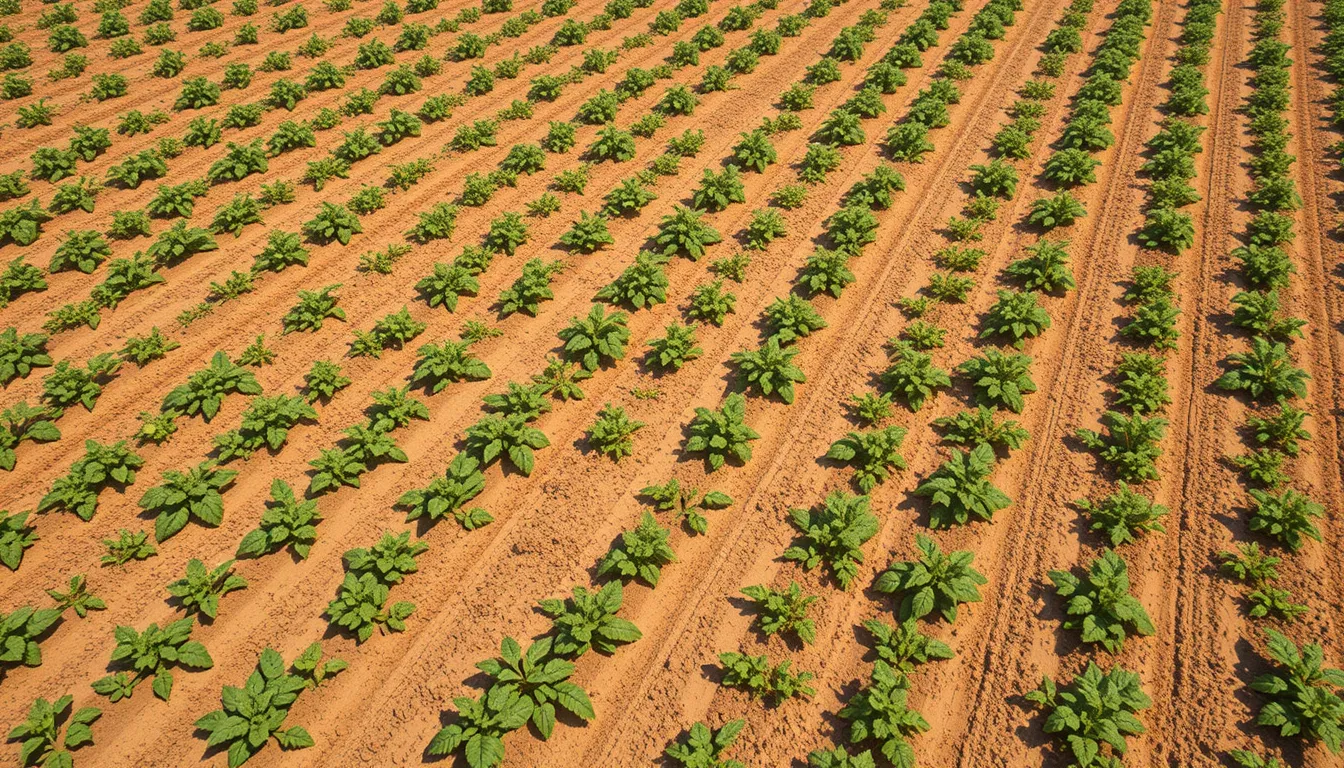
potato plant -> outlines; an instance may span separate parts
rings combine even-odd
[[[690,728],[684,740],[679,740],[665,749],[664,754],[682,768],[696,768],[701,765],[710,768],[745,768],[744,764],[738,761],[729,759],[721,759],[724,751],[731,747],[746,724],[744,719],[736,719],[728,722],[718,729],[713,729],[701,722],[694,723]]]
[[[930,726],[921,714],[910,706],[908,700],[909,683],[903,674],[896,671],[886,662],[879,659],[875,663],[869,680],[838,714],[843,719],[849,721],[848,741],[852,745],[858,745],[871,741],[879,745],[879,751],[892,765],[915,765],[915,754],[909,738],[929,730]],[[854,767],[864,764],[856,761]]]
[[[869,511],[868,496],[854,496],[838,491],[829,494],[819,508],[813,509],[794,508],[789,511],[790,522],[799,532],[797,543],[785,550],[784,559],[799,562],[805,570],[810,570],[824,563],[832,576],[842,589],[847,589],[857,575],[858,567],[864,560],[861,545],[877,533],[879,520]]]
[[[1046,714],[1043,731],[1054,736],[1059,749],[1065,751],[1082,766],[1115,766],[1127,749],[1127,736],[1145,733],[1145,729],[1137,714],[1151,706],[1151,699],[1143,692],[1139,676],[1117,665],[1106,672],[1090,661],[1085,671],[1066,684],[1061,685],[1045,675],[1039,687],[1025,694],[1026,700]]]
[[[193,618],[188,617],[170,623],[161,628],[154,622],[140,633],[130,626],[117,626],[114,633],[116,646],[112,653],[110,667],[119,670],[92,683],[95,693],[108,697],[112,704],[132,696],[136,687],[147,680],[152,680],[151,687],[155,697],[169,702],[174,682],[174,669],[204,670],[213,667],[214,662],[204,645],[190,638],[195,626]]]
[[[646,511],[636,527],[624,532],[608,553],[598,563],[597,573],[599,577],[610,575],[627,583],[633,579],[638,579],[652,587],[657,587],[662,566],[676,561],[675,555],[668,542],[670,530],[658,524],[655,518]]]
[[[594,592],[582,586],[575,587],[567,599],[553,598],[541,600],[538,605],[541,612],[552,620],[553,652],[568,659],[578,658],[592,649],[603,655],[610,655],[620,646],[639,640],[643,635],[632,622],[617,615],[623,605],[623,588],[620,580],[612,580]]]
[[[316,526],[322,519],[315,500],[299,501],[288,483],[277,477],[272,482],[270,490],[271,498],[261,516],[259,526],[244,536],[237,549],[235,557],[260,557],[288,546],[301,558],[306,559],[316,538]]]
[[[283,727],[289,710],[308,684],[304,677],[286,672],[283,659],[278,652],[268,647],[260,655],[256,668],[242,687],[225,686],[221,694],[221,709],[207,713],[195,721],[195,728],[208,734],[207,744],[210,748],[227,746],[228,762],[231,768],[242,765],[264,748],[272,736],[285,751],[313,746],[315,741],[302,726]]]
[[[993,513],[1010,505],[1012,501],[989,480],[996,458],[990,445],[981,443],[967,451],[954,450],[948,460],[915,489],[915,494],[929,499],[930,528],[941,528],[968,524],[973,516],[986,521],[992,519]]]
[[[721,686],[740,688],[750,694],[753,699],[763,699],[776,705],[793,697],[810,698],[817,692],[809,683],[816,677],[810,672],[792,673],[792,661],[788,659],[771,666],[767,655],[754,656],[736,652],[719,653],[719,660],[723,667]]]
[[[40,766],[44,768],[74,768],[74,751],[94,742],[92,726],[101,716],[103,711],[95,707],[82,707],[72,712],[73,696],[66,694],[52,702],[40,697],[33,702],[24,721],[13,728],[8,735],[8,740],[21,742],[19,761],[20,766]]]
[[[866,432],[849,432],[846,437],[834,442],[826,452],[825,458],[854,467],[854,480],[862,493],[868,494],[879,484],[890,478],[891,468],[905,469],[907,465],[899,450],[907,432],[903,427],[890,426]]]

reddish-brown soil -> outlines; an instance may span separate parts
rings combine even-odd
[[[642,363],[645,342],[682,317],[692,288],[711,279],[708,261],[672,260],[668,303],[631,314],[627,359],[584,382],[586,399],[556,404],[534,424],[550,439],[530,477],[491,466],[480,498],[496,522],[468,533],[448,518],[431,528],[408,526],[395,500],[440,474],[481,412],[480,398],[536,373],[559,348],[555,335],[628,265],[674,203],[687,204],[705,168],[719,168],[742,134],[778,112],[774,100],[875,2],[848,0],[721,93],[703,94],[694,115],[674,117],[627,162],[594,164],[586,195],[563,195],[560,214],[530,221],[530,241],[513,257],[500,256],[452,314],[417,300],[413,284],[486,232],[491,219],[539,197],[554,174],[575,167],[598,129],[579,125],[577,147],[479,208],[462,207],[454,239],[416,247],[386,276],[359,271],[359,254],[399,242],[419,211],[455,198],[467,173],[491,171],[514,143],[533,142],[633,66],[652,68],[696,29],[723,17],[727,2],[577,84],[524,120],[499,124],[498,146],[467,154],[442,150],[460,126],[526,97],[529,78],[579,65],[585,47],[614,48],[675,2],[661,0],[457,109],[455,115],[363,162],[319,193],[307,186],[242,234],[163,272],[168,280],[103,313],[100,327],[53,334],[47,348],[56,360],[84,361],[156,326],[182,344],[163,361],[121,369],[90,412],[74,407],[60,419],[61,441],[20,446],[16,471],[0,474],[0,508],[30,510],[83,453],[83,441],[129,439],[145,412],[220,349],[235,356],[262,332],[278,358],[255,372],[266,394],[296,393],[313,360],[340,360],[353,385],[318,407],[320,422],[292,428],[284,449],[242,461],[219,528],[190,525],[145,562],[99,569],[102,542],[122,528],[153,530],[136,503],[164,470],[185,469],[209,457],[214,435],[236,426],[248,398],[232,395],[212,422],[183,418],[169,444],[143,446],[140,479],[123,494],[104,490],[94,519],[35,514],[39,538],[16,573],[0,568],[0,612],[50,603],[44,592],[83,572],[109,609],[63,620],[42,642],[43,665],[0,672],[0,727],[19,723],[34,698],[64,695],[105,711],[77,766],[225,765],[224,755],[207,752],[191,723],[218,705],[221,686],[241,684],[267,646],[289,659],[316,640],[351,668],[296,704],[287,722],[307,727],[317,745],[291,753],[269,746],[249,763],[260,766],[420,765],[455,696],[477,695],[474,662],[496,654],[502,637],[537,638],[550,627],[535,602],[595,582],[595,564],[644,511],[638,489],[668,479],[728,493],[736,503],[710,515],[707,535],[671,534],[676,556],[655,588],[627,586],[623,611],[644,636],[611,656],[584,655],[574,679],[589,691],[598,715],[591,723],[562,721],[548,742],[521,731],[506,737],[506,766],[647,766],[694,722],[748,721],[731,755],[749,766],[805,766],[808,752],[844,741],[838,711],[868,676],[873,661],[858,625],[895,607],[869,586],[891,558],[907,559],[929,518],[912,489],[948,456],[931,421],[967,407],[964,382],[915,413],[898,410],[908,466],[870,494],[881,526],[849,591],[780,557],[795,535],[786,513],[851,485],[849,472],[820,457],[854,425],[845,403],[888,364],[885,343],[909,323],[895,304],[927,283],[946,220],[962,209],[969,165],[982,162],[1067,1],[1027,0],[990,62],[977,68],[923,164],[900,164],[908,187],[879,218],[878,240],[849,264],[857,280],[839,297],[812,301],[829,325],[802,343],[796,362],[808,376],[793,404],[749,397],[747,422],[761,434],[746,465],[710,473],[681,447],[694,407],[716,407],[736,383],[729,354],[761,343],[761,310],[790,289],[848,188],[884,160],[879,144],[982,3],[971,0],[867,131],[868,143],[843,149],[843,165],[786,216],[789,232],[753,258],[723,326],[699,325],[700,356],[673,374],[653,374]],[[1196,245],[1177,256],[1140,249],[1132,234],[1144,219],[1143,144],[1157,131],[1184,5],[1158,0],[1142,54],[1111,117],[1117,143],[1099,154],[1098,182],[1079,191],[1089,215],[1067,229],[1077,290],[1045,299],[1054,327],[1026,345],[1038,389],[1018,418],[1032,439],[995,468],[994,481],[1015,503],[989,521],[935,534],[944,550],[969,549],[989,582],[956,622],[925,627],[958,653],[913,675],[912,702],[932,727],[912,740],[921,766],[1055,765],[1039,720],[1021,699],[1046,674],[1069,677],[1094,659],[1136,670],[1153,702],[1126,765],[1215,767],[1226,749],[1280,747],[1292,765],[1337,765],[1320,746],[1303,750],[1255,726],[1245,683],[1262,669],[1258,623],[1246,617],[1238,586],[1218,576],[1214,553],[1247,540],[1244,487],[1222,458],[1243,450],[1239,428],[1250,406],[1211,387],[1227,354],[1245,346],[1228,324],[1235,239],[1249,218],[1245,99],[1252,4],[1226,0],[1206,76],[1210,108],[1197,169]],[[465,319],[486,320],[504,333],[471,347],[494,376],[424,396],[431,417],[394,433],[409,462],[379,465],[353,487],[321,496],[318,541],[305,561],[280,553],[236,564],[249,586],[222,599],[219,617],[195,629],[216,662],[210,671],[179,672],[168,704],[145,691],[112,706],[87,686],[105,675],[115,629],[181,618],[164,590],[192,558],[219,564],[257,523],[274,477],[306,488],[309,461],[361,419],[370,391],[406,384],[420,343],[455,339]],[[1313,610],[1289,634],[1323,643],[1333,665],[1344,663],[1344,487],[1338,419],[1344,407],[1344,245],[1333,235],[1341,189],[1317,47],[1324,33],[1317,1],[1288,4],[1294,62],[1291,151],[1302,197],[1288,310],[1309,322],[1294,354],[1309,375],[1310,444],[1291,468],[1294,486],[1324,506],[1323,540],[1284,560],[1282,585]],[[1045,572],[1084,564],[1102,548],[1070,501],[1106,494],[1115,480],[1072,436],[1104,412],[1131,267],[1153,262],[1175,269],[1181,336],[1166,365],[1173,401],[1151,497],[1170,508],[1166,529],[1125,549],[1135,590],[1158,630],[1110,659],[1064,632]],[[195,57],[179,79],[152,77],[153,49],[129,61],[106,60],[91,2],[78,2],[93,64],[82,79],[51,84],[42,74],[59,62],[34,25],[43,5],[28,0],[9,26],[33,47],[35,92],[58,109],[54,126],[5,130],[0,172],[26,170],[34,148],[64,145],[73,124],[111,127],[128,108],[170,110],[184,77],[220,78],[225,65],[340,31],[348,16],[376,14],[372,0],[337,14],[310,3],[311,26],[211,60]],[[966,303],[937,306],[928,317],[949,332],[934,361],[949,370],[987,345],[977,331],[1009,264],[1040,234],[1020,225],[1031,202],[1050,188],[1040,174],[1116,2],[1100,0],[1044,114],[1016,195],[985,228],[985,257]],[[209,284],[248,267],[272,228],[297,232],[322,201],[342,202],[397,163],[435,155],[436,172],[367,217],[351,246],[312,246],[309,265],[259,277],[256,289],[181,330],[174,318],[207,297]],[[418,606],[405,631],[356,641],[330,629],[323,612],[342,579],[341,553],[409,527],[429,545],[417,571],[391,593]],[[734,240],[776,189],[793,182],[809,136],[926,4],[894,10],[863,58],[818,92],[803,129],[774,136],[780,162],[745,178],[747,203],[707,217],[724,236],[711,259],[741,250]],[[666,139],[692,127],[705,131],[704,149],[654,185],[659,198],[639,216],[610,223],[617,246],[575,256],[555,245],[573,218],[661,152]],[[437,93],[460,92],[470,66],[449,61],[418,95],[380,98],[374,113],[318,134],[318,146],[273,158],[267,173],[211,189],[191,219],[199,227],[234,194],[300,175],[349,131]],[[742,649],[815,673],[816,696],[769,707],[719,683],[718,653]],[[793,581],[815,596],[816,643],[800,647],[756,633],[739,589]],[[105,187],[94,212],[59,216],[32,247],[0,246],[0,257],[44,266],[68,229],[105,229],[113,211],[144,208],[160,181],[133,190]],[[301,78],[311,60],[297,58],[291,73],[260,73],[245,94],[226,90],[220,106],[174,116],[148,136],[115,137],[112,149],[79,172],[101,179],[110,165],[236,103],[261,99],[278,77]],[[0,328],[39,331],[47,311],[87,297],[107,266],[90,275],[64,271],[0,311]],[[495,299],[533,256],[565,261],[537,315],[497,319]],[[413,343],[378,358],[344,358],[354,330],[404,306],[429,328]],[[616,464],[588,448],[585,431],[608,402],[643,422],[633,456]],[[318,333],[279,334],[297,291],[337,283],[348,322],[329,321]],[[248,142],[383,80],[388,68],[352,74],[346,89],[319,93],[225,139]],[[485,65],[548,42],[563,19],[547,19],[488,52]],[[101,103],[80,101],[93,71],[125,73],[131,94]],[[172,159],[165,184],[201,178],[224,144]],[[749,35],[735,33],[671,80],[691,86]],[[43,368],[0,392],[0,407],[41,400]],[[186,33],[178,11],[176,50],[231,40],[242,18],[211,32]],[[621,106],[622,127],[648,112],[668,82]],[[337,37],[325,61],[351,62],[358,41]],[[757,23],[766,28],[805,5],[785,0]],[[128,256],[151,240],[113,241],[114,257]],[[451,18],[465,3],[445,2],[424,21]],[[590,19],[602,5],[581,0],[568,17]],[[485,35],[504,17],[489,15],[467,28]],[[427,52],[441,56],[455,34],[434,36]],[[33,195],[47,202],[55,185],[32,181]],[[8,123],[22,100],[0,106]]]

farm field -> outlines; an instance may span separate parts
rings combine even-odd
[[[991,766],[1336,767],[1344,757],[1344,265],[1344,0],[70,0],[0,0],[0,711],[5,763],[27,766],[662,766],[676,768]]]

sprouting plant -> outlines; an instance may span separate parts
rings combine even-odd
[[[578,657],[592,648],[603,654],[610,654],[620,645],[638,640],[642,635],[632,623],[617,616],[623,600],[622,586],[620,580],[613,580],[594,593],[583,587],[574,587],[571,600],[543,599],[539,605],[544,614],[552,618],[555,635],[554,649],[557,654],[572,658]]]
[[[275,357],[275,352],[266,345],[264,334],[260,334],[240,354],[238,360],[239,364],[255,367],[260,367],[273,364]]]
[[[92,440],[85,440],[85,454],[74,463],[68,473],[54,481],[50,492],[43,496],[38,505],[38,511],[65,510],[88,522],[97,511],[98,495],[102,489],[111,487],[123,490],[135,482],[137,472],[144,464],[143,458],[130,449],[126,441],[105,445]]]
[[[306,558],[316,538],[316,526],[321,520],[316,500],[299,501],[288,483],[279,478],[274,478],[271,485],[271,498],[262,514],[258,528],[245,535],[238,546],[236,557],[258,557],[289,546],[302,558]]]
[[[1079,429],[1076,435],[1087,447],[1097,451],[1102,461],[1112,465],[1121,479],[1131,482],[1139,482],[1157,478],[1155,461],[1161,454],[1159,442],[1165,433],[1167,421],[1159,417],[1147,417],[1137,414],[1128,417],[1115,411],[1108,411],[1101,417],[1101,423],[1107,433],[1103,435],[1095,430]]]
[[[766,655],[754,656],[736,652],[719,653],[719,659],[723,667],[722,686],[742,688],[754,698],[766,699],[776,704],[794,697],[812,697],[816,690],[808,683],[815,678],[812,673],[804,672],[794,674],[791,670],[791,660],[785,660],[776,665],[771,665]]]
[[[417,558],[430,548],[424,541],[410,541],[410,531],[403,531],[399,535],[385,530],[379,540],[371,547],[349,549],[342,555],[347,573],[359,577],[371,573],[378,582],[389,586],[401,583],[405,576],[417,570]]]
[[[46,349],[48,335],[40,333],[25,333],[21,335],[12,326],[0,331],[0,386],[6,386],[17,378],[27,378],[34,368],[53,366],[53,361]]]
[[[712,282],[700,285],[692,292],[687,313],[689,318],[710,322],[720,327],[728,314],[735,311],[736,297],[734,293],[723,290],[723,281],[719,279]]]
[[[1293,364],[1293,360],[1284,343],[1271,341],[1257,336],[1252,341],[1252,348],[1249,352],[1229,354],[1229,370],[1215,382],[1216,387],[1229,391],[1245,391],[1252,398],[1258,400],[1271,400],[1282,402],[1289,399],[1306,397],[1306,381],[1310,378],[1306,372]]]
[[[1048,575],[1055,586],[1057,595],[1066,600],[1064,628],[1081,630],[1081,641],[1088,643],[1101,643],[1106,650],[1114,654],[1120,651],[1127,636],[1132,633],[1146,636],[1154,633],[1155,629],[1141,603],[1131,593],[1126,561],[1112,550],[1107,549],[1089,565],[1087,576],[1081,579],[1069,572],[1051,570]]]
[[[955,450],[948,460],[915,489],[915,494],[930,499],[930,526],[936,528],[967,524],[972,516],[985,520],[991,520],[993,513],[1010,505],[1012,501],[990,481],[989,477],[993,470],[995,459],[992,447],[983,442],[967,451]]]
[[[1311,434],[1302,427],[1308,412],[1289,405],[1282,405],[1273,415],[1265,417],[1248,416],[1246,425],[1257,444],[1281,451],[1290,456],[1297,456],[1300,451],[1299,441],[1311,439]]]
[[[1001,290],[997,292],[998,299],[985,315],[980,338],[989,338],[995,336],[1008,336],[1019,349],[1023,346],[1026,339],[1038,335],[1051,326],[1051,320],[1045,308],[1039,305],[1037,292],[1031,291],[1023,292]]]
[[[742,387],[759,392],[764,398],[776,393],[786,403],[791,404],[795,399],[794,384],[806,382],[805,374],[792,361],[800,350],[790,348],[782,348],[777,337],[772,337],[757,350],[749,350],[732,353],[730,361],[737,366]]]
[[[38,538],[35,527],[27,522],[30,512],[21,512],[9,514],[7,510],[0,510],[0,563],[15,572],[20,566],[25,550],[35,544]]]
[[[648,341],[650,352],[646,359],[653,368],[678,370],[688,361],[698,357],[704,352],[697,344],[697,335],[694,327],[673,323],[667,324],[665,336]]]
[[[232,483],[239,472],[217,468],[213,462],[205,461],[185,472],[167,470],[162,474],[163,482],[147,491],[139,501],[140,508],[155,516],[155,540],[161,543],[181,531],[191,519],[212,527],[217,526],[222,522],[224,508],[221,492]]]
[[[696,262],[706,254],[706,246],[720,242],[722,238],[717,230],[702,220],[703,213],[693,208],[674,207],[672,213],[661,220],[659,232],[655,237],[657,244],[662,247],[664,255],[684,254]]]
[[[710,472],[719,469],[731,458],[743,463],[750,460],[752,454],[749,441],[759,439],[759,434],[745,423],[745,398],[738,393],[729,394],[720,408],[716,412],[700,406],[695,409],[695,416],[688,427],[689,435],[683,449],[689,453],[704,453]]]
[[[861,394],[850,395],[849,402],[845,404],[852,416],[864,424],[870,426],[874,426],[889,418],[893,415],[892,398],[890,393],[877,394],[870,392],[865,392]]]
[[[417,352],[417,361],[411,377],[412,384],[425,387],[432,393],[439,393],[451,383],[469,380],[482,380],[490,378],[491,372],[485,363],[467,352],[472,343],[465,341],[455,342],[445,340],[441,345],[429,344],[421,346]]]
[[[534,706],[532,699],[522,694],[515,687],[495,686],[478,700],[467,697],[455,698],[454,703],[457,709],[455,721],[438,732],[428,746],[428,753],[434,755],[449,755],[472,744],[467,761],[471,768],[494,768],[503,762],[505,751],[502,736],[525,726],[533,716]]]
[[[487,415],[467,429],[467,450],[477,457],[484,464],[488,465],[501,456],[506,456],[514,467],[525,475],[529,475],[534,467],[535,459],[533,451],[550,445],[542,430],[529,426],[523,416],[509,416]]]
[[[195,722],[196,728],[209,734],[206,741],[211,747],[227,745],[228,761],[231,766],[240,766],[254,756],[274,737],[282,749],[289,750],[310,747],[315,743],[307,730],[300,726],[283,727],[290,708],[310,683],[302,675],[286,673],[283,658],[274,649],[266,648],[261,653],[256,667],[243,687],[225,686],[221,694],[221,709],[207,713]]]
[[[846,437],[834,442],[825,454],[827,458],[855,467],[854,479],[861,491],[866,494],[889,477],[892,468],[905,469],[907,464],[898,451],[906,435],[906,430],[896,425],[867,432],[849,432]]]
[[[723,752],[732,745],[745,725],[745,720],[737,719],[728,722],[718,729],[713,729],[701,722],[694,723],[690,728],[685,741],[679,740],[665,749],[665,755],[684,768],[744,768],[743,764],[737,761],[720,759]]]
[[[1170,510],[1130,488],[1125,482],[1121,481],[1116,492],[1097,502],[1086,499],[1077,499],[1074,504],[1088,515],[1091,530],[1102,532],[1112,547],[1137,541],[1140,534],[1153,531],[1166,532],[1160,521]]]
[[[16,448],[25,441],[40,442],[51,442],[59,439],[61,434],[54,422],[60,415],[60,411],[49,406],[29,406],[26,401],[20,401],[11,407],[0,412],[0,470],[12,471],[16,464]]]
[[[725,509],[734,502],[728,495],[718,491],[709,491],[701,495],[698,488],[692,487],[683,488],[678,480],[674,478],[662,485],[652,485],[641,489],[640,494],[653,500],[656,509],[660,511],[672,511],[676,513],[676,519],[682,522],[694,532],[702,534],[707,531],[707,521],[704,511]]]
[[[79,618],[85,618],[89,611],[98,611],[106,609],[106,603],[100,598],[88,591],[87,581],[83,573],[70,577],[66,590],[50,589],[46,593],[55,601],[59,610],[63,612],[68,609],[73,609]]]
[[[338,283],[326,286],[316,291],[299,290],[298,295],[299,301],[282,317],[283,333],[299,331],[313,332],[321,329],[325,320],[331,318],[344,321],[346,317],[345,311],[337,306],[339,298],[334,292],[342,286]]]
[[[931,356],[916,350],[910,345],[896,348],[891,364],[880,376],[881,381],[888,389],[892,395],[904,399],[912,412],[919,410],[929,398],[933,396],[938,388],[947,388],[951,386],[951,379],[947,371],[933,365]]]
[[[500,690],[519,695],[532,704],[530,719],[543,739],[550,739],[556,720],[556,711],[558,707],[583,720],[592,720],[595,716],[591,702],[586,692],[568,678],[573,675],[575,668],[573,663],[552,654],[553,638],[546,636],[531,644],[525,652],[517,641],[507,636],[501,643],[501,657],[480,661],[476,665],[490,680],[487,697]],[[468,754],[475,754],[473,748],[468,748]]]
[[[948,623],[955,622],[959,604],[980,601],[979,585],[988,583],[984,576],[970,566],[974,556],[968,550],[944,554],[933,539],[919,533],[915,540],[921,555],[914,561],[893,561],[877,580],[874,588],[883,593],[902,595],[899,612],[902,621],[922,618],[936,610]]]
[[[624,408],[608,404],[597,413],[596,421],[588,428],[588,444],[600,453],[605,454],[615,461],[633,454],[633,434],[644,426],[644,422],[630,419]]]
[[[613,363],[624,358],[624,349],[630,335],[627,325],[627,315],[622,312],[608,313],[602,305],[594,304],[585,318],[571,318],[569,325],[558,332],[558,336],[565,346],[563,352],[566,359],[581,363],[584,369],[590,372],[597,370],[600,365]]]
[[[958,367],[958,371],[970,381],[978,402],[982,405],[1006,408],[1019,414],[1024,406],[1023,395],[1036,391],[1036,386],[1030,375],[1031,357],[1021,354],[1006,354],[991,348],[985,350],[983,355],[971,358]]]
[[[254,395],[261,394],[261,388],[252,373],[231,362],[224,352],[216,351],[208,367],[191,375],[186,383],[172,390],[162,404],[162,411],[173,410],[189,416],[200,413],[207,422],[215,416],[225,396],[233,392]]]
[[[414,613],[415,605],[404,600],[387,606],[389,590],[387,585],[379,581],[373,573],[367,572],[359,576],[349,572],[345,575],[337,598],[328,605],[326,612],[333,626],[354,634],[359,644],[368,641],[376,627],[383,631],[401,632],[406,629],[405,621]]]
[[[613,575],[620,580],[640,579],[652,587],[657,587],[662,566],[676,561],[675,555],[668,542],[670,530],[660,525],[652,515],[646,511],[636,527],[622,533],[619,541],[613,544],[611,549],[599,562],[597,572],[599,576]]]
[[[916,620],[908,619],[893,627],[879,619],[864,620],[863,626],[872,637],[871,645],[879,659],[891,666],[894,672],[904,676],[916,670],[917,666],[933,661],[955,658],[955,652],[945,643],[922,633]]]
[[[105,566],[112,565],[120,566],[133,561],[143,560],[157,554],[157,550],[149,540],[148,534],[142,531],[133,533],[125,529],[119,529],[117,540],[106,539],[102,542],[107,551],[101,558],[101,565]]]
[[[213,569],[208,569],[200,560],[193,558],[187,563],[185,576],[167,585],[167,592],[180,600],[180,604],[186,614],[190,615],[198,612],[212,619],[216,618],[220,598],[232,591],[246,588],[247,581],[233,572],[233,560],[225,561]]]
[[[908,700],[909,683],[904,674],[894,669],[885,661],[880,659],[875,662],[869,682],[840,710],[839,716],[849,722],[849,743],[857,745],[871,740],[879,744],[881,753],[894,765],[911,766],[915,764],[915,754],[908,738],[924,732],[931,727],[919,712],[910,707]],[[838,762],[830,759],[831,754],[813,752],[811,758],[821,758],[810,763],[825,768],[864,768],[875,764],[869,752],[865,751],[850,761]],[[865,764],[864,755],[870,755]]]
[[[1311,520],[1324,516],[1324,508],[1306,495],[1290,488],[1277,495],[1260,489],[1249,489],[1252,505],[1249,525],[1250,529],[1275,539],[1282,545],[1295,552],[1301,549],[1305,538],[1321,541],[1320,531]]]
[[[397,506],[409,508],[407,522],[423,518],[436,522],[445,515],[451,514],[466,530],[473,530],[492,522],[493,518],[481,508],[464,509],[467,503],[483,491],[485,485],[480,463],[475,457],[465,453],[456,455],[442,477],[435,478],[424,488],[407,491],[398,499]]]

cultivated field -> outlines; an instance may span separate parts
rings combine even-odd
[[[0,3],[0,695],[6,764],[57,766],[603,766],[858,768],[881,766],[1337,766],[1344,757],[1344,446],[1344,272],[1337,210],[1344,192],[1344,0],[608,0],[73,0]]]

